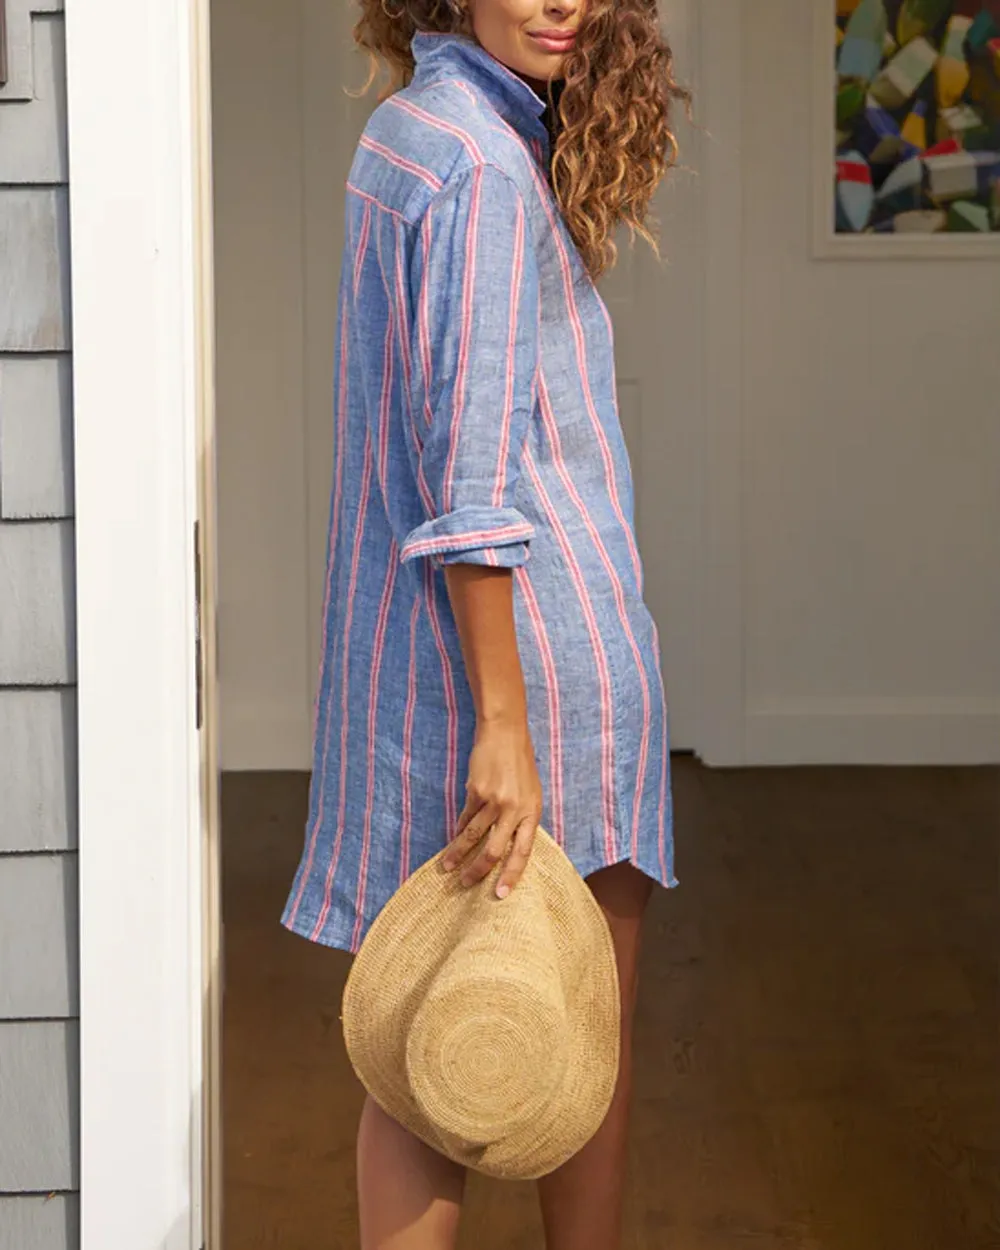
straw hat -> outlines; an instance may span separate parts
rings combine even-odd
[[[555,1170],[592,1138],[608,1112],[618,1073],[620,1013],[618,978],[610,929],[596,900],[563,851],[541,828],[521,881],[504,902],[494,896],[499,867],[480,885],[468,889],[442,867],[443,851],[412,875],[376,918],[353,965],[343,996],[343,1024],[348,1053],[359,1079],[379,1106],[408,1130],[452,1160],[494,1177],[531,1180]]]

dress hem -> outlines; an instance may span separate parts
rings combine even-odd
[[[342,916],[347,922],[343,928],[339,926],[340,915],[333,915],[321,934],[314,936],[315,920],[308,921],[303,917],[297,917],[295,921],[289,921],[287,912],[281,916],[281,926],[291,933],[317,945],[344,951],[353,955],[357,953],[375,918],[363,927],[359,940],[355,943],[352,939],[356,924],[356,911],[345,911]],[[585,881],[598,872],[621,863],[630,863],[655,883],[668,890],[676,888],[681,884],[672,872],[665,880],[658,865],[653,872],[629,853],[610,860],[583,861],[582,866],[573,860],[574,867]]]

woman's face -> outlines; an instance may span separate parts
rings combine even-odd
[[[585,0],[471,0],[470,9],[474,34],[486,51],[518,75],[530,82],[544,84],[562,79],[564,63],[572,50]]]

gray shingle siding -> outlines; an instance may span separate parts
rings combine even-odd
[[[79,1243],[78,905],[76,847],[76,742],[70,278],[67,208],[65,45],[61,0],[7,0],[8,75],[0,91],[0,1250],[77,1250]]]

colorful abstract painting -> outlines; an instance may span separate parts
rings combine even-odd
[[[835,230],[839,233],[987,233],[1000,231],[1000,0],[835,0],[835,91],[836,145],[833,180]]]

